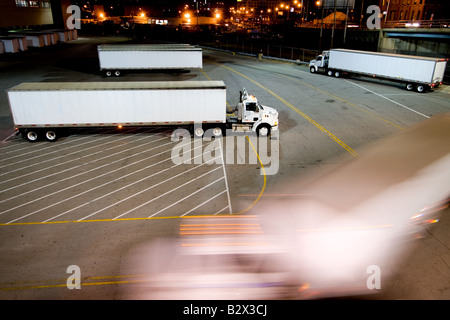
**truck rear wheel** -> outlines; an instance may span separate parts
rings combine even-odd
[[[57,132],[53,130],[49,130],[45,132],[45,137],[47,141],[52,142],[56,141],[58,137],[57,133],[55,133]]]
[[[35,142],[39,139],[39,135],[37,131],[33,130],[28,130],[25,134],[25,138],[30,142]]]
[[[340,71],[335,71],[334,74],[335,78],[340,78],[341,76],[341,75]]]
[[[406,86],[406,90],[411,91],[414,89],[414,85],[411,83],[407,83]]]
[[[424,85],[418,84],[416,87],[416,91],[420,93],[422,93],[426,92],[426,87]]]
[[[328,70],[327,73],[328,76],[333,76],[333,70]]]
[[[222,128],[220,127],[215,127],[213,130],[213,135],[216,137],[218,137],[222,136],[223,132],[222,133]]]
[[[199,127],[200,128],[195,128],[194,131],[194,137],[198,138],[202,138],[204,134],[204,132],[203,128]]]

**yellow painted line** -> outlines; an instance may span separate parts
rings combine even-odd
[[[133,278],[144,277],[148,275],[125,275],[123,276],[113,276],[91,277],[87,277],[82,279],[80,285],[81,287],[86,286],[97,286],[102,285],[121,284],[134,283],[145,282],[150,281],[146,279],[144,280],[117,280],[113,281],[93,282],[84,282],[90,280],[110,279],[127,278]],[[67,279],[60,279],[58,280],[54,280],[52,281],[64,282],[64,284],[54,284],[32,285],[24,285],[23,286],[24,282],[18,282],[16,286],[13,284],[8,284],[11,286],[7,287],[0,288],[0,291],[4,291],[25,290],[35,289],[56,288],[67,287]]]
[[[357,152],[352,149],[351,147],[346,144],[325,128],[303,112],[281,97],[272,91],[261,84],[248,77],[241,73],[233,69],[223,65],[219,64],[218,65],[226,69],[239,75],[260,87],[269,93],[282,102],[291,109],[297,113],[312,124],[321,131],[327,135],[352,155],[352,156],[357,157],[359,156]]]
[[[8,226],[29,225],[38,225],[59,224],[75,223],[96,222],[105,222],[126,221],[148,220],[169,219],[175,219],[182,218],[179,216],[171,216],[163,217],[165,216],[161,217],[153,217],[137,218],[133,218],[111,219],[107,219],[85,220],[80,220],[82,221],[77,220],[57,221],[40,222],[36,222],[8,223],[10,224],[4,223],[0,224],[0,226]]]
[[[299,80],[294,77],[280,73],[276,73],[287,78],[292,79],[297,82],[301,84],[309,87],[315,90],[330,96],[336,99],[349,105],[354,108],[366,113],[383,121],[401,130],[405,130],[405,128],[390,121],[386,119],[360,107],[346,100],[332,94],[315,86],[312,85]],[[262,68],[253,66],[252,68],[253,68],[268,72],[273,72]]]
[[[328,92],[321,89],[317,87],[294,78],[295,81],[301,84],[309,87],[315,90],[332,97],[351,106],[352,107],[368,114],[379,119],[380,120],[389,124],[401,130],[405,130],[405,128],[390,121],[386,119],[360,107],[348,101]],[[281,75],[283,76],[291,79],[293,78],[285,75]]]
[[[236,214],[241,214],[251,209],[260,199],[262,197],[266,187],[267,179],[265,169],[263,164],[254,146],[248,136],[247,135],[247,139],[252,148],[256,155],[263,171],[263,175],[264,179],[263,186],[260,192],[255,200],[249,207],[238,213]]]

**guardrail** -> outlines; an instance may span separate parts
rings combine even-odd
[[[382,25],[383,28],[439,28],[441,29],[446,28],[450,28],[450,19],[437,19],[435,20],[409,20],[389,21],[383,22]]]

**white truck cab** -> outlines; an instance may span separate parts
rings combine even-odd
[[[310,69],[310,72],[313,73],[321,71],[327,68],[328,67],[329,57],[329,51],[323,51],[323,53],[317,56],[316,59],[310,61],[309,65]]]
[[[278,130],[278,112],[273,108],[259,104],[257,98],[253,95],[249,95],[245,88],[240,93],[240,99],[236,109],[238,115],[230,117],[230,122],[234,122],[232,126],[233,132],[240,131],[244,132],[249,131],[255,132],[261,136],[268,136],[272,130]]]

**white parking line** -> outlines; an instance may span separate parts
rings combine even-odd
[[[112,204],[94,212],[78,220],[81,221],[94,215],[118,204],[128,200],[138,195],[148,191],[165,183],[180,176],[198,168],[204,164],[201,165],[182,172],[163,181],[142,190],[119,201],[117,201]],[[128,188],[132,185],[142,181],[137,181],[133,183],[120,188],[102,196],[89,202],[89,203],[93,202],[110,195],[118,191]],[[178,164],[153,174],[140,180],[144,180],[150,178],[159,174],[172,169],[180,165],[182,163],[178,163]],[[47,220],[43,222],[50,221]]]
[[[124,150],[120,152],[113,154],[82,164],[66,169],[62,171],[26,182],[6,189],[0,190],[0,194],[7,191],[24,186],[37,181],[43,180],[52,176],[60,174],[67,171],[73,170],[98,161],[114,156],[123,152],[128,152],[129,150],[142,147],[144,145],[149,144],[160,141],[165,139],[165,137],[162,138],[154,141],[152,141],[144,144],[133,148]],[[12,197],[0,201],[2,203],[24,195],[25,194],[33,192],[43,188],[47,188],[52,185],[59,183],[66,180],[72,179],[78,176],[97,170],[101,168],[118,162],[123,161],[123,159],[119,159],[114,161],[92,169],[85,172],[82,172],[77,174],[45,185],[28,191]],[[151,149],[146,150],[133,155],[131,156],[136,156],[150,151],[172,143],[165,143],[167,144],[160,145]],[[85,183],[99,177],[99,176],[83,181]],[[58,190],[59,192],[69,189],[67,188]],[[0,216],[1,214],[4,212],[0,212]],[[71,188],[74,186],[72,186],[68,188]],[[139,162],[144,160],[140,160]]]
[[[0,168],[2,168],[20,163],[29,161],[44,156],[46,156],[53,153],[58,153],[62,151],[76,147],[82,146],[82,145],[94,142],[108,138],[110,136],[106,136],[96,140],[74,145],[69,147],[60,149],[48,153],[44,153],[41,151],[45,151],[49,149],[53,149],[56,147],[73,142],[78,142],[78,141],[83,139],[87,139],[88,137],[81,138],[76,140],[76,141],[73,140],[62,142],[58,144],[51,144],[50,146],[41,148],[37,150],[30,151],[25,153],[2,159],[0,161],[6,161],[11,160],[18,157],[22,158],[27,155],[34,153],[39,151],[40,155],[29,158],[26,158],[22,160],[16,161],[12,163],[1,165]],[[26,148],[27,150],[30,148]],[[38,144],[34,144],[37,145],[38,147]]]
[[[30,216],[42,211],[70,200],[90,192],[94,190],[105,186],[111,183],[113,183],[120,179],[122,179],[126,177],[149,168],[160,163],[161,162],[170,160],[171,159],[166,159],[159,162],[122,176],[111,181],[104,183],[100,185],[86,190],[82,192],[70,197],[60,201],[54,203],[44,208],[38,209],[38,210],[25,215],[8,222],[7,224],[9,224]],[[74,185],[69,188],[71,188],[85,183],[106,175],[113,173],[131,165],[133,165],[139,162],[147,160],[151,158],[170,151],[169,149],[164,151],[153,155],[149,157],[135,162],[111,171],[109,171],[103,174],[84,181],[80,183]],[[122,161],[124,159],[119,159]],[[1,213],[2,214],[5,212]]]
[[[213,200],[224,193],[228,192],[227,191],[225,188],[223,191],[208,199],[195,207],[181,215],[180,216],[182,217],[188,214],[202,206],[209,202]]]
[[[175,205],[200,192],[214,184],[224,179],[224,177],[222,177],[218,179],[201,188],[179,200],[164,208],[153,214],[148,217],[149,218],[153,217],[166,210]],[[220,169],[220,167],[219,167],[215,169],[214,169],[203,175],[198,177],[197,178],[186,183],[183,185],[186,185],[191,182],[196,180],[205,175]],[[180,186],[172,190],[173,191],[177,189],[182,186]]]
[[[219,143],[221,154],[221,159],[223,168],[223,172],[225,179],[225,183],[227,195],[228,205],[229,209],[229,213],[232,214],[232,209],[230,196],[228,184],[227,176],[225,168],[225,163],[223,154],[223,150],[222,146],[221,139],[219,139]]]
[[[80,159],[90,157],[96,154],[116,148],[121,146],[119,145],[98,151],[93,153],[87,154],[79,158],[75,158],[64,162],[60,162],[55,165],[32,171],[32,172],[11,178],[6,180],[2,180],[0,183],[1,184],[14,180],[22,178],[36,173],[55,168],[55,167],[60,166],[67,164],[71,162],[78,161],[78,163]],[[23,167],[13,170],[11,170],[0,175],[1,176],[26,169],[35,166],[41,165],[44,163],[54,161],[58,159],[73,155],[80,153],[80,150],[74,152],[50,159],[35,163],[28,166]],[[82,149],[83,152],[92,149],[97,149],[99,148],[98,144],[90,147]],[[73,170],[69,168],[51,175],[45,176],[48,177],[57,174],[61,173],[68,170]],[[123,140],[130,137],[124,137],[110,142],[115,142]],[[148,137],[144,137],[133,141],[139,141]],[[77,168],[81,165],[78,165],[72,168]]]
[[[360,85],[355,83],[348,80],[344,80],[347,82],[351,84],[361,88],[370,92],[387,100],[395,104],[404,108],[420,115],[426,118],[430,118],[430,117],[426,115],[408,107],[391,99],[384,96],[378,93]]]
[[[143,203],[138,206],[123,213],[119,215],[112,219],[114,220],[118,219],[130,213],[131,212],[136,210],[166,195],[171,193],[176,190],[185,186],[192,182],[197,180],[206,175],[217,170],[217,169],[221,169],[220,168],[219,166],[218,168],[214,169],[191,180],[185,183],[160,195],[159,196],[152,199]],[[200,165],[203,166],[204,164]]]

